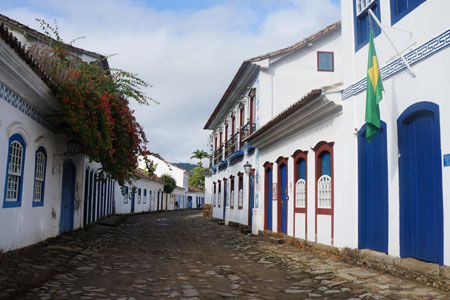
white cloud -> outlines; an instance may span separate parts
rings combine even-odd
[[[206,149],[208,132],[204,131],[203,127],[243,60],[290,45],[339,19],[339,8],[330,0],[314,0],[264,1],[266,7],[272,8],[263,12],[248,6],[239,6],[240,1],[231,1],[224,4],[197,11],[159,11],[134,1],[105,0],[97,1],[31,1],[29,6],[4,10],[3,14],[37,29],[36,17],[43,18],[50,22],[57,19],[63,38],[67,41],[80,36],[87,37],[74,45],[103,54],[119,53],[110,59],[110,65],[136,73],[154,86],[145,92],[162,103],[158,106],[152,104],[148,107],[133,105],[138,120],[144,128],[150,141],[150,149],[170,161],[189,161],[192,152],[197,149]],[[281,1],[285,6],[274,9]]]

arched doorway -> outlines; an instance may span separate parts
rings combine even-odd
[[[278,167],[277,174],[277,201],[277,232],[287,233],[287,227],[288,199],[288,187],[287,183],[288,179],[287,170],[287,158],[279,157],[276,162]]]
[[[412,257],[426,261],[443,264],[443,203],[441,157],[440,127],[439,106],[431,102],[419,102],[406,109],[397,120],[398,131],[399,163],[400,207],[400,257]]]
[[[264,228],[266,230],[272,230],[272,173],[273,163],[266,162],[264,165],[265,171],[265,182],[264,180],[265,186],[265,198],[264,202],[265,206],[264,213],[265,217]]]

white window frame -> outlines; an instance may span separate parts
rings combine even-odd
[[[239,207],[242,208],[243,206],[243,189],[239,189],[238,196],[238,209]]]
[[[295,202],[296,208],[305,208],[306,206],[306,180],[302,179],[299,179],[296,183],[296,197]]]
[[[375,3],[376,3],[376,0],[356,0],[356,15],[358,16],[362,14],[363,13]]]
[[[124,187],[123,191],[124,199],[124,204],[128,204],[128,198],[129,198],[128,194],[129,188],[125,187]]]
[[[318,208],[322,208],[329,209],[331,208],[332,196],[331,197],[332,188],[331,183],[332,185],[331,177],[327,175],[323,175],[318,179],[317,183],[318,187],[317,194],[318,192]]]
[[[24,148],[21,143],[17,140],[13,140],[9,146],[8,171],[7,177],[6,196],[6,202],[19,202],[19,192],[22,174],[23,163],[24,153]]]
[[[43,190],[45,177],[46,163],[46,157],[43,151],[39,150],[38,150],[36,154],[35,161],[35,178],[34,182],[33,201],[36,202],[42,202],[43,200]]]
[[[142,189],[140,188],[138,188],[137,195],[137,204],[141,204],[142,193]]]

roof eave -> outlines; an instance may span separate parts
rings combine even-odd
[[[239,69],[219,102],[204,127],[205,130],[213,130],[219,124],[222,119],[228,112],[230,107],[232,107],[236,96],[237,98],[240,94],[254,78],[257,74],[259,70],[259,66],[249,61],[244,61]]]

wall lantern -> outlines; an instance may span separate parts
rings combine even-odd
[[[251,172],[252,166],[248,161],[244,164],[243,168],[244,166],[244,170],[247,175]]]

